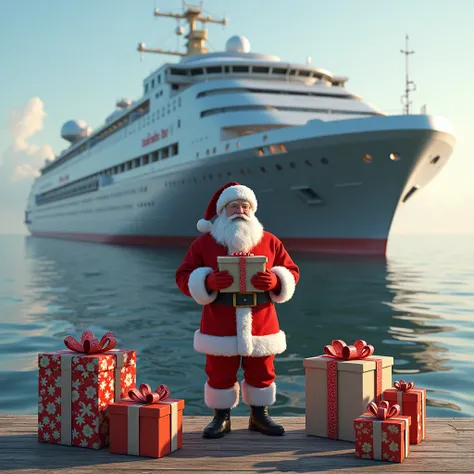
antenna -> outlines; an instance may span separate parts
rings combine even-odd
[[[399,51],[405,55],[405,68],[406,72],[405,87],[405,94],[401,96],[401,101],[404,106],[404,110],[407,115],[410,114],[410,105],[413,103],[409,99],[409,93],[416,91],[416,84],[412,81],[409,80],[409,75],[408,56],[414,53],[416,51],[408,51],[408,42],[410,36],[406,35],[406,49]]]
[[[187,39],[187,52],[182,52],[147,48],[145,43],[139,43],[137,50],[141,53],[150,52],[150,53],[167,54],[181,56],[186,56],[196,54],[206,54],[208,51],[204,44],[208,40],[207,29],[198,30],[196,26],[197,21],[202,24],[209,23],[227,25],[227,19],[217,20],[209,16],[202,16],[203,6],[203,0],[201,0],[199,6],[191,6],[184,0],[182,6],[183,11],[181,14],[171,13],[161,13],[156,7],[154,13],[154,17],[162,17],[173,18],[178,21],[178,25],[175,31],[178,36],[184,35],[184,28],[179,24],[179,20],[184,20],[188,23],[189,33],[185,36]]]

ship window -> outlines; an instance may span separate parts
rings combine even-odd
[[[273,74],[285,74],[287,73],[287,69],[281,68],[273,68]]]
[[[145,165],[149,163],[149,156],[147,155],[146,154],[143,158],[143,164]]]
[[[185,76],[187,75],[187,70],[172,68],[170,70],[170,74],[174,75]]]
[[[179,118],[177,122],[177,127],[180,128],[181,124],[181,122]]]
[[[269,73],[269,67],[254,66],[253,68],[253,72],[256,73]]]
[[[249,71],[249,66],[233,66],[233,72],[246,73],[250,72]]]
[[[313,166],[312,165],[312,164],[309,160],[305,160],[304,163],[309,167]]]
[[[165,159],[169,157],[169,149],[168,147],[161,149],[161,159]]]
[[[436,156],[432,159],[430,160],[430,164],[435,164],[439,161],[440,157],[438,154],[437,156]]]
[[[140,165],[140,158],[136,158],[134,161],[134,168],[139,167]]]
[[[282,171],[282,166],[278,164],[274,165],[276,166],[276,169],[280,171],[281,169]]]
[[[152,79],[151,84],[151,88],[154,88],[155,86],[155,81],[156,80]]]
[[[125,166],[126,165],[122,164],[120,166],[120,172],[124,172],[125,170]]]
[[[293,69],[291,70],[290,70],[289,74],[293,76],[296,75],[297,71],[298,70]]]
[[[220,66],[216,66],[214,67],[210,67],[206,68],[207,73],[210,74],[217,73],[221,73],[222,71],[222,67]]]
[[[194,76],[203,74],[203,70],[202,68],[198,68],[196,69],[191,69],[191,75]]]
[[[157,78],[157,82],[158,84],[161,83],[161,75],[158,75]]]
[[[321,157],[321,163],[325,165],[329,163],[329,160],[327,158],[323,157],[322,159]]]
[[[264,156],[265,154],[264,149],[262,148],[258,148],[256,151],[257,155],[260,156]]]
[[[260,169],[264,174],[266,171],[264,167],[260,167]]]
[[[132,168],[132,161],[128,161],[126,164],[126,169],[129,170]]]
[[[172,90],[179,90],[179,85],[177,84],[172,84]]]
[[[300,70],[299,72],[299,76],[305,77],[309,77],[311,75],[311,71],[304,70]]]
[[[158,161],[158,151],[156,151],[152,153],[152,162],[154,162]]]
[[[225,66],[224,68],[224,72],[227,73],[230,71],[230,67],[229,66]]]
[[[145,94],[148,93],[148,84],[146,84],[145,87]]]
[[[413,186],[407,193],[404,197],[402,201],[402,202],[406,202],[418,189],[418,186]]]
[[[178,145],[177,143],[172,145],[171,146],[171,156],[174,156],[178,154]]]

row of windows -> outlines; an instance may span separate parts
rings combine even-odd
[[[170,75],[181,76],[189,76],[193,77],[208,74],[237,73],[252,74],[259,74],[284,76],[310,78],[320,79],[326,81],[335,86],[340,86],[344,84],[344,81],[333,78],[321,72],[316,70],[300,69],[284,67],[274,67],[262,66],[240,65],[228,66],[212,66],[188,69],[178,68],[171,68],[169,71]]]
[[[352,115],[371,116],[384,115],[376,112],[374,112],[347,110],[325,109],[319,108],[299,107],[281,106],[259,105],[246,105],[242,106],[232,106],[216,108],[205,110],[200,113],[201,118],[207,116],[231,112],[254,111],[258,110],[298,112],[313,113],[336,114]]]
[[[225,94],[251,93],[266,94],[283,95],[302,96],[323,97],[330,98],[337,98],[359,100],[361,99],[359,97],[351,94],[333,93],[324,93],[307,90],[308,91],[284,90],[265,89],[251,88],[224,88],[220,89],[216,89],[199,92],[195,98],[199,98],[216,95]]]
[[[113,133],[124,128],[144,116],[149,113],[149,101],[146,101],[145,103],[134,109],[119,120],[111,124],[99,133],[90,137],[88,140],[70,152],[55,160],[49,165],[42,170],[43,174],[50,171],[60,164],[80,154],[86,150],[92,148]]]
[[[55,201],[69,198],[77,195],[98,190],[99,184],[99,177],[103,176],[110,176],[122,173],[169,157],[178,155],[179,151],[178,146],[178,142],[154,151],[152,153],[144,155],[117,165],[74,182],[48,192],[36,195],[36,205],[50,203]],[[102,181],[102,185],[107,185],[107,182]]]

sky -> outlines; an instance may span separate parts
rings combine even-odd
[[[399,0],[392,2],[369,0],[238,0],[204,0],[204,12],[218,18],[226,16],[229,22],[227,27],[209,24],[209,50],[223,50],[228,37],[238,34],[249,38],[252,51],[276,55],[284,61],[304,63],[309,55],[315,67],[327,69],[336,75],[348,76],[347,89],[389,114],[402,113],[401,96],[404,90],[405,59],[400,50],[405,48],[405,34],[410,37],[410,74],[418,89],[412,95],[412,113],[419,113],[424,104],[428,114],[445,116],[453,123],[457,137],[456,149],[444,169],[427,187],[421,189],[395,216],[391,234],[418,233],[474,233],[474,187],[471,183],[474,173],[472,145],[469,141],[474,132],[474,55],[473,0]],[[59,136],[62,123],[72,119],[83,119],[95,129],[114,110],[116,99],[126,96],[136,100],[142,94],[142,79],[165,62],[177,62],[178,57],[146,54],[141,58],[136,49],[138,42],[145,42],[148,47],[174,49],[185,42],[174,34],[176,20],[153,17],[155,5],[162,11],[181,12],[182,0],[83,0],[74,2],[61,0],[0,0],[0,66],[1,76],[0,99],[0,233],[27,233],[23,220],[23,213],[31,184],[44,160],[60,153],[69,144]]]

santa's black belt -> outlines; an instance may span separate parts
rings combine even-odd
[[[220,292],[217,297],[212,303],[217,304],[232,306],[238,308],[246,308],[253,307],[267,303],[272,301],[268,292],[234,293],[222,293]]]

